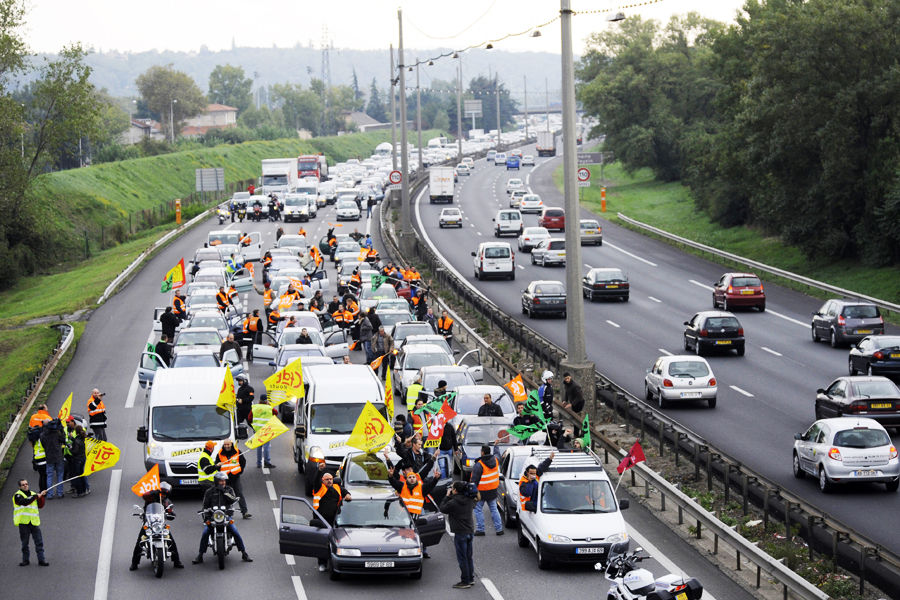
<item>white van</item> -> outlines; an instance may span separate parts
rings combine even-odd
[[[333,473],[338,469],[347,453],[359,450],[345,445],[367,401],[387,418],[382,381],[368,365],[333,364],[329,365],[313,365],[304,370],[304,383],[307,387],[305,397],[298,399],[294,415],[294,458],[302,472],[312,449],[319,448],[324,455],[327,469]]]
[[[598,456],[593,453],[572,452],[556,454],[548,470],[540,477],[537,495],[526,505],[532,510],[524,509],[519,503],[517,510],[519,520],[518,543],[521,548],[532,547],[536,553],[539,568],[546,569],[557,563],[570,564],[606,564],[610,556],[628,552],[629,536],[620,510],[628,508],[628,499],[617,501],[614,490]],[[535,457],[533,464],[537,465],[542,457]]]
[[[149,470],[155,464],[159,464],[160,480],[169,482],[173,487],[195,487],[199,486],[197,463],[206,441],[211,440],[217,443],[214,453],[219,451],[224,440],[242,440],[247,438],[246,425],[236,426],[233,413],[220,409],[216,404],[223,383],[223,369],[212,367],[186,367],[180,368],[160,369],[155,375],[145,415],[144,425],[137,429],[137,440],[145,445],[144,452],[145,469]]]
[[[515,255],[509,243],[503,242],[482,242],[476,252],[472,252],[474,267],[474,275],[476,279],[484,279],[491,276],[497,276],[514,280],[516,275]]]
[[[510,234],[516,237],[522,234],[524,227],[521,212],[517,209],[504,209],[498,211],[492,220],[494,223],[494,236],[499,238],[504,235]]]

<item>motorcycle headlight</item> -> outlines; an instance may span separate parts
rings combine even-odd
[[[614,534],[606,538],[605,542],[612,544],[616,544],[624,542],[628,540],[628,536],[626,532]]]
[[[159,534],[163,531],[164,527],[162,522],[155,521],[157,522],[151,522],[150,524],[150,528],[151,532],[155,534]]]
[[[220,509],[214,511],[212,518],[214,522],[219,523],[223,523],[226,518],[225,512]]]
[[[400,548],[398,555],[401,557],[410,557],[417,556],[421,555],[421,548],[417,547],[412,548]]]
[[[361,553],[359,549],[355,548],[344,548],[338,547],[336,550],[336,554],[339,556],[356,557],[360,557]]]
[[[552,534],[548,534],[548,541],[556,543],[571,543],[571,538],[562,535]]]
[[[156,443],[149,443],[147,448],[148,457],[157,460],[162,460],[164,457],[164,452],[162,446]]]

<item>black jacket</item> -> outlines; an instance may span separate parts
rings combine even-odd
[[[65,442],[65,436],[58,418],[44,425],[41,432],[40,439],[42,445],[45,451],[47,462],[55,464],[61,463],[64,459],[63,452],[63,446]]]
[[[222,489],[215,485],[205,492],[203,502],[203,508],[206,509],[215,506],[220,506],[229,507],[238,500],[232,487],[225,485]]]
[[[169,312],[165,312],[160,316],[159,320],[162,326],[162,333],[166,335],[170,339],[174,338],[176,328],[179,322],[178,317],[171,311]]]
[[[223,360],[223,356],[226,351],[232,349],[236,351],[239,361],[243,360],[241,347],[237,341],[229,341],[227,340],[222,342],[219,352],[219,356],[220,360]]]
[[[502,409],[499,405],[492,402],[491,404],[483,404],[478,408],[477,416],[482,417],[502,417],[503,413]]]
[[[581,387],[573,380],[568,383],[564,383],[565,402],[572,405],[571,411],[579,413],[583,410],[585,402]]]
[[[236,396],[237,403],[236,414],[238,422],[245,420],[252,410],[252,405],[255,400],[255,389],[246,382],[237,389]]]
[[[445,425],[439,448],[441,451],[457,450],[458,446],[458,443],[456,431],[453,425],[449,421]]]
[[[448,520],[450,531],[455,534],[474,534],[475,528],[473,511],[476,501],[474,497],[469,497],[461,494],[453,493],[446,496],[440,503],[440,511],[448,515]]]
[[[160,340],[156,345],[154,350],[159,357],[164,361],[166,366],[170,366],[172,359],[172,349],[169,343]]]

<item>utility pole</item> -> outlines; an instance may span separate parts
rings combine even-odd
[[[548,133],[550,131],[549,110],[549,90],[548,81],[545,77],[545,92],[546,96],[545,107],[546,105],[545,119]]]
[[[524,90],[524,100],[525,122],[525,139],[528,140],[528,115],[527,92],[527,76],[523,74]]]
[[[496,109],[497,113],[497,151],[500,152],[501,140],[501,128],[500,105],[499,78],[499,73],[496,74],[495,83]]]
[[[390,48],[390,99],[391,119],[392,159],[392,169],[397,171],[397,154],[396,149],[397,145],[396,126],[396,114],[395,91],[395,77],[394,54],[393,46],[391,43]]]
[[[456,52],[456,57],[458,61],[458,74],[457,97],[457,127],[458,149],[458,159],[462,159],[462,132],[461,95],[462,90],[461,87],[462,80],[461,75],[461,56]]]
[[[411,254],[413,246],[413,240],[409,209],[409,175],[408,152],[407,110],[406,101],[406,83],[405,74],[402,17],[402,9],[398,9],[399,40],[398,57],[400,100],[401,139],[401,171],[402,175],[401,190],[401,250],[407,255]]]
[[[560,0],[562,71],[563,158],[564,179],[564,205],[567,223],[565,231],[566,248],[567,330],[567,358],[560,364],[581,387],[586,403],[586,412],[593,416],[595,407],[594,364],[587,361],[584,323],[584,309],[581,288],[581,255],[579,219],[578,189],[576,176],[577,156],[575,125],[576,116],[574,74],[574,65],[571,23],[573,12],[570,7],[570,0]]]
[[[418,56],[416,59],[416,97],[417,119],[417,135],[418,161],[417,172],[422,172],[423,166],[422,133],[421,116],[420,82],[419,77],[419,70],[420,66]]]

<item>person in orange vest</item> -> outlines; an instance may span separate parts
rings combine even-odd
[[[237,496],[240,510],[244,519],[249,519],[253,517],[249,512],[240,481],[240,475],[246,468],[246,462],[244,457],[240,451],[229,438],[223,442],[222,448],[217,457],[217,466],[220,472],[225,473],[228,478],[228,485],[232,488]]]
[[[233,306],[235,303],[238,299],[238,293],[236,289],[233,285],[230,285],[227,292],[228,297],[229,301]]]
[[[450,318],[447,311],[443,309],[441,317],[437,321],[437,332],[444,337],[448,344],[451,344],[453,339],[452,329],[454,322],[452,318]]]
[[[529,506],[525,505],[533,498],[536,497],[538,490],[538,482],[541,475],[548,470],[556,452],[554,451],[543,461],[536,468],[533,464],[527,465],[519,481],[519,493],[520,505],[523,510],[536,510],[533,501]]]
[[[475,536],[485,536],[484,504],[487,503],[490,511],[494,526],[497,535],[504,535],[503,524],[497,506],[497,500],[499,484],[499,463],[490,446],[484,444],[481,448],[481,456],[474,464],[471,476],[471,482],[477,487],[480,497],[475,506],[474,511],[476,522]]]
[[[345,304],[346,310],[351,313],[351,320],[355,320],[359,314],[360,309],[358,303],[351,297],[345,297]]]
[[[187,317],[185,301],[185,296],[183,292],[176,292],[173,301],[173,311],[175,315],[180,321],[184,321]]]
[[[317,471],[313,486],[313,507],[329,524],[333,526],[339,508],[344,501],[351,501],[352,497],[348,492],[342,491],[339,485],[334,482],[333,475],[322,468]],[[318,571],[325,572],[327,565],[327,559],[318,558]]]
[[[248,246],[250,245],[252,241],[250,236],[245,232],[243,232],[239,241],[239,243],[241,247]]]
[[[389,469],[389,483],[396,490],[414,519],[422,513],[426,498],[433,490],[440,478],[440,470],[436,468],[432,476],[423,481],[412,468],[407,467],[401,479],[401,474],[394,469]],[[430,558],[426,550],[422,557]]]
[[[264,271],[267,270],[270,265],[272,261],[272,256],[270,251],[268,251],[264,254],[263,261]]]
[[[242,330],[243,336],[241,342],[243,346],[247,347],[247,359],[252,362],[253,358],[253,348],[254,344],[262,344],[262,333],[264,330],[264,324],[259,314],[259,309],[254,309],[253,312],[244,319],[242,324],[243,328]]]
[[[298,235],[307,236],[307,233],[305,229],[301,226],[300,227],[298,233]]]
[[[216,294],[216,298],[218,309],[224,313],[228,310],[228,306],[232,304],[231,300],[225,290],[224,286],[220,286],[219,290]]]
[[[360,290],[362,285],[361,280],[361,276],[360,272],[359,267],[356,267],[351,275],[349,285],[353,294],[358,294]]]
[[[332,312],[332,317],[335,323],[336,324],[343,329],[348,329],[353,320],[353,316],[351,312],[346,309],[344,304],[341,304],[336,311]]]
[[[277,308],[275,308],[269,313],[268,318],[269,328],[276,328],[279,322],[284,321],[284,317],[281,316]]]
[[[102,399],[106,394],[101,392],[96,388],[94,388],[87,404],[90,425],[94,438],[101,441],[107,441],[106,433],[107,423],[106,409]]]
[[[49,413],[48,408],[46,404],[41,404],[38,408],[36,412],[30,417],[29,424],[29,428],[36,427],[42,427],[45,420],[51,420],[53,419]]]

